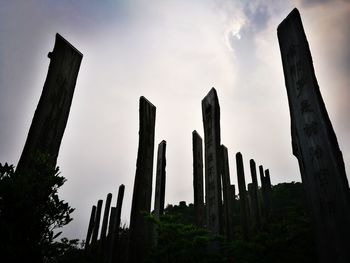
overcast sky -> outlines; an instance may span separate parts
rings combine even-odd
[[[61,197],[77,210],[73,214],[74,221],[63,232],[67,237],[85,239],[91,206],[111,192],[114,205],[120,183],[126,186],[121,223],[128,223],[136,164],[139,122],[138,109],[139,97],[143,95],[157,107],[155,154],[159,141],[167,140],[166,204],[175,204],[182,200],[193,203],[191,132],[196,129],[203,138],[201,100],[213,86],[217,89],[221,110],[221,142],[228,147],[232,183],[236,184],[235,152],[243,153],[247,182],[251,182],[249,171],[249,159],[254,158],[257,164],[270,168],[272,184],[301,180],[297,160],[292,154],[289,110],[276,31],[278,25],[295,6],[299,8],[309,43],[320,88],[343,154],[347,172],[350,164],[350,86],[350,3],[342,0],[267,1],[191,0],[132,0],[59,0],[0,0],[0,162],[17,164],[45,81],[49,63],[47,53],[53,49],[56,32],[60,33],[84,55],[78,78],[67,127],[62,141],[58,162],[61,172],[67,181],[60,191]]]

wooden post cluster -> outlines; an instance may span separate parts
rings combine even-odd
[[[107,195],[101,231],[100,235],[100,239],[98,239],[99,229],[102,210],[103,200],[98,200],[97,207],[93,205],[92,209],[87,233],[87,237],[85,243],[85,248],[86,252],[95,255],[96,259],[102,262],[114,262],[118,256],[118,242],[120,223],[120,219],[123,199],[125,186],[124,185],[120,185],[118,193],[118,197],[116,207],[111,207],[112,194],[110,193]]]
[[[277,30],[288,97],[291,120],[291,129],[293,153],[298,160],[303,184],[309,205],[313,216],[316,239],[318,243],[319,258],[320,262],[330,262],[341,263],[350,262],[350,204],[349,187],[346,175],[342,154],[339,148],[336,136],[331,123],[320,92],[314,70],[311,54],[298,10],[294,9],[279,26]]]

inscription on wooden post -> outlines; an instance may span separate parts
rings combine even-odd
[[[205,187],[206,197],[207,229],[214,234],[222,234],[222,217],[221,208],[222,204],[221,195],[221,173],[219,157],[220,159],[220,109],[216,90],[213,87],[202,101],[202,110],[204,129],[205,153]]]
[[[239,189],[240,205],[240,222],[242,229],[242,233],[243,239],[247,240],[248,238],[248,216],[247,197],[247,193],[245,180],[244,171],[243,160],[242,155],[239,151],[236,155],[236,160],[237,176]]]
[[[298,10],[294,9],[278,27],[278,36],[280,47],[291,118],[291,127],[293,154],[297,157],[306,194],[313,217],[318,245],[320,262],[333,262],[340,263],[350,262],[350,210],[349,187],[346,175],[342,154],[339,148],[336,136],[327,113],[318,85],[315,74],[311,54]]]
[[[229,161],[228,156],[228,152],[227,148],[223,145],[221,145],[221,149],[222,171],[222,179],[223,195],[224,203],[223,201],[224,209],[224,214],[225,230],[224,232],[228,240],[233,240],[234,238],[233,223],[233,198],[232,193],[230,190],[231,183],[230,182]]]
[[[195,218],[197,226],[204,227],[205,225],[204,201],[203,178],[203,156],[202,139],[199,134],[195,131],[192,132],[193,164],[193,180],[194,198],[194,202]]]
[[[128,259],[130,263],[137,262],[145,262],[150,243],[151,233],[148,222],[146,222],[144,217],[143,212],[150,213],[152,192],[152,177],[153,169],[154,147],[155,124],[156,114],[156,107],[149,102],[146,98],[142,97],[140,99],[140,106],[139,110],[140,118],[139,143],[135,178],[132,203],[130,220],[129,255]]]
[[[155,217],[159,219],[160,215],[162,215],[164,211],[165,193],[166,173],[165,169],[166,165],[166,141],[163,140],[158,146],[157,163],[156,179],[155,196],[154,211]]]
[[[53,51],[49,53],[50,63],[46,79],[41,96],[34,115],[25,145],[17,167],[17,172],[24,171],[35,166],[38,156],[42,154],[48,159],[48,166],[55,168],[57,158],[61,142],[67,122],[74,91],[77,78],[82,58],[82,54],[60,35],[56,33],[55,45]]]

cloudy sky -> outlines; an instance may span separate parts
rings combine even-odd
[[[67,126],[61,146],[58,164],[67,181],[60,191],[61,197],[75,207],[74,220],[63,233],[70,238],[85,238],[91,206],[111,192],[115,204],[118,186],[125,183],[126,188],[122,218],[122,223],[128,223],[136,164],[138,137],[138,101],[142,94],[157,107],[155,152],[159,141],[167,140],[167,162],[166,203],[193,202],[191,133],[195,129],[203,136],[201,100],[213,86],[217,89],[221,110],[221,125],[222,143],[228,147],[232,182],[236,183],[235,153],[241,150],[245,163],[246,174],[249,175],[249,159],[254,158],[258,164],[270,169],[272,183],[301,180],[297,160],[292,154],[288,104],[276,31],[278,25],[295,6],[299,8],[310,45],[319,85],[343,153],[347,172],[350,168],[350,124],[348,116],[350,109],[350,61],[350,3],[342,0],[299,0],[292,1],[266,0],[238,1],[228,0],[103,0],[25,0],[0,0],[0,162],[17,163],[24,145],[29,127],[44,84],[49,63],[47,53],[53,49],[56,31],[62,35],[84,54]]]

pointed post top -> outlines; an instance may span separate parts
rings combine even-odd
[[[65,44],[69,46],[82,57],[83,57],[83,54],[69,42],[61,35],[58,33],[56,33],[56,40],[57,42],[61,41],[65,43]]]
[[[150,101],[143,96],[141,96],[140,99],[140,104],[143,103],[145,103],[152,107],[152,108],[156,108]]]
[[[295,7],[279,25],[278,24],[277,30],[278,34],[284,29],[282,28],[288,27],[288,24],[294,24],[296,23],[301,25],[301,28],[303,28],[302,26],[302,22],[299,10],[296,8]]]
[[[222,143],[221,147],[223,150],[228,151],[228,148],[224,145]]]
[[[197,131],[195,130],[193,130],[192,134],[195,135],[199,135],[197,136],[201,137]]]

